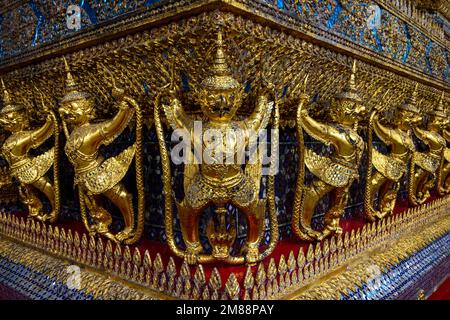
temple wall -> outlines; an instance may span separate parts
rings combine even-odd
[[[56,109],[64,91],[65,71],[63,65],[63,56],[68,60],[78,84],[95,96],[97,122],[106,119],[116,112],[110,78],[99,65],[104,63],[112,71],[117,81],[143,108],[145,121],[144,138],[145,222],[144,239],[166,242],[161,158],[153,118],[153,103],[157,90],[169,82],[167,74],[174,63],[176,84],[181,93],[181,101],[192,116],[201,117],[194,93],[207,71],[209,46],[215,41],[216,30],[222,30],[232,72],[239,82],[246,85],[247,95],[237,117],[243,118],[252,112],[260,84],[259,71],[276,84],[280,100],[280,171],[275,180],[276,207],[281,241],[291,236],[291,219],[297,174],[298,146],[295,129],[295,115],[299,95],[292,89],[298,87],[307,72],[311,80],[308,87],[314,112],[325,119],[330,111],[329,100],[345,87],[353,59],[358,60],[357,87],[368,107],[373,108],[378,102],[370,99],[379,88],[391,89],[387,97],[391,104],[388,109],[392,110],[407,99],[417,84],[419,89],[418,98],[423,110],[432,109],[438,102],[441,92],[450,93],[450,45],[448,11],[433,14],[416,9],[409,0],[237,0],[223,1],[199,0],[81,1],[77,2],[37,0],[0,1],[0,73],[14,100],[26,105],[32,125],[44,122],[43,113],[36,97],[35,86],[43,93],[45,102]],[[73,184],[73,169],[63,153],[60,162],[64,172],[61,178],[62,206],[62,222],[81,221],[77,196]],[[363,156],[359,170],[359,176],[350,189],[350,194],[343,221],[363,220],[365,180],[368,159]],[[107,157],[114,156],[134,142],[135,134],[130,126],[113,144],[100,150]],[[172,165],[172,187],[177,197],[182,197],[183,167]],[[235,217],[239,245],[244,244],[247,227],[235,208],[229,207],[229,214]],[[331,148],[307,136],[305,146],[321,154],[331,154]],[[313,226],[320,228],[328,202],[325,198],[314,212]],[[135,195],[134,167],[127,174],[124,181],[128,190]],[[111,229],[116,232],[124,228],[116,209],[107,205],[115,218]],[[205,228],[211,212],[206,212],[200,226],[205,247],[209,250]],[[67,8],[71,5],[82,14],[80,21],[68,19]],[[407,177],[402,179],[398,202],[406,203]],[[7,207],[16,213],[25,209],[15,197]],[[183,245],[179,222],[176,217],[175,236],[177,244]],[[385,154],[386,146],[375,138],[374,147]],[[172,131],[165,122],[166,142],[170,145]],[[313,178],[308,171],[305,182],[309,184]],[[269,243],[268,226],[263,243]],[[50,148],[48,144],[38,149],[38,153]],[[0,167],[6,167],[6,162],[0,156]],[[367,140],[367,131],[360,134]]]

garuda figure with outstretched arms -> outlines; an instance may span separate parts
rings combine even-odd
[[[332,104],[332,123],[322,123],[312,118],[305,107],[310,98],[306,93],[306,78],[297,113],[297,138],[299,142],[299,169],[292,220],[293,231],[301,240],[312,241],[321,240],[330,234],[342,232],[339,222],[348,200],[349,189],[354,180],[359,176],[358,169],[364,148],[364,142],[357,132],[358,122],[366,116],[366,110],[357,92],[355,80],[356,62],[354,62],[349,82],[343,92],[337,95]],[[315,231],[312,226],[312,220],[315,209],[320,200],[327,194],[331,195],[329,208],[324,217],[324,229]],[[303,130],[315,139],[331,147],[334,151],[331,157],[322,156],[309,149],[304,147],[303,138]],[[311,184],[304,186],[305,165],[314,176]]]
[[[445,140],[446,144],[446,148],[444,148],[442,160],[441,167],[439,174],[437,185],[437,191],[440,196],[450,193],[450,118],[449,109],[445,110],[444,105],[444,94],[443,92],[439,102],[436,111],[441,114],[446,114],[446,119],[442,125],[442,129],[441,132],[442,136]]]
[[[274,112],[274,128],[278,125],[278,109],[269,101],[267,92],[259,95],[255,111],[246,120],[238,121],[233,119],[237,110],[241,106],[244,89],[232,75],[227,62],[221,33],[219,33],[216,52],[213,63],[201,84],[201,89],[198,93],[198,99],[204,118],[201,130],[196,131],[193,118],[184,111],[180,101],[172,90],[168,95],[158,96],[155,105],[155,122],[162,156],[164,180],[166,232],[171,249],[190,264],[220,261],[234,264],[247,263],[252,264],[262,259],[272,251],[278,238],[278,233],[274,201],[273,174],[268,177],[267,191],[269,203],[271,238],[268,248],[262,253],[259,248],[264,232],[266,205],[266,200],[259,197],[262,171],[261,162],[247,163],[244,171],[242,162],[237,161],[238,148],[248,145],[251,133],[265,128]],[[168,104],[162,104],[167,119],[174,129],[182,129],[187,133],[190,146],[188,152],[198,158],[185,164],[184,175],[184,198],[177,205],[184,242],[186,246],[185,250],[178,248],[174,242],[173,232],[170,166],[159,113],[160,103],[164,97],[169,98]],[[231,250],[237,231],[232,227],[227,229],[227,208],[230,204],[245,215],[247,223],[247,240],[242,255],[232,255]],[[199,226],[200,216],[209,207],[215,207],[216,225],[210,218],[206,234],[213,249],[211,255],[205,252],[200,241]],[[201,150],[210,145],[213,139],[217,142],[212,152],[207,157],[203,151],[195,152],[196,141],[202,141]],[[208,136],[208,132],[215,132],[215,136]]]
[[[444,150],[446,145],[444,138],[440,134],[441,131],[447,119],[445,113],[439,110],[430,110],[428,114],[427,126],[420,125],[416,125],[413,129],[415,136],[427,146],[428,151],[422,152],[415,152],[410,163],[409,191],[408,195],[410,203],[415,206],[423,204],[430,197],[430,192],[436,184],[443,159]],[[413,96],[413,102],[416,98],[418,92],[415,89]]]
[[[48,108],[43,104],[43,110],[49,112],[45,123],[42,127],[33,130],[29,128],[29,123],[25,107],[21,105],[13,104],[11,97],[2,80],[3,96],[3,107],[0,112],[0,123],[6,131],[11,132],[11,135],[7,138],[2,147],[2,152],[8,163],[11,176],[18,180],[20,184],[19,190],[22,201],[28,208],[30,216],[43,221],[55,222],[58,218],[60,209],[59,200],[59,187],[57,160],[55,162],[58,152],[58,143],[59,127],[55,113]],[[36,149],[49,139],[53,134],[55,138],[55,146],[46,152],[38,156],[33,157],[29,153],[31,149]],[[39,194],[44,195],[48,200],[51,206],[51,211],[47,214],[44,209],[43,204],[39,198]],[[47,174],[52,166],[54,170],[53,183]]]
[[[65,60],[67,76],[66,83],[66,92],[60,103],[60,111],[67,140],[65,147],[65,153],[75,169],[75,184],[78,188],[79,193],[80,209],[83,221],[90,234],[101,234],[116,242],[134,243],[140,239],[143,229],[143,213],[144,205],[142,167],[142,117],[139,111],[139,107],[133,99],[125,95],[123,90],[116,87],[113,80],[113,96],[117,98],[119,111],[112,119],[97,123],[90,123],[95,117],[94,97],[79,89]],[[99,152],[100,146],[110,144],[124,131],[137,109],[138,113],[136,139],[136,143],[123,151],[119,155],[105,159]],[[136,157],[136,180],[138,195],[138,210],[136,218],[133,206],[132,196],[121,181],[129,169],[134,157]],[[112,217],[101,204],[102,199],[107,199],[119,209],[124,220],[125,228],[117,234],[112,234],[109,228],[112,222]]]
[[[400,180],[405,174],[412,154],[415,150],[415,146],[412,138],[412,126],[416,126],[421,119],[418,115],[419,110],[410,100],[400,106],[397,110],[392,123],[387,125],[384,123],[385,119],[380,119],[381,108],[376,108],[372,114],[369,121],[368,149],[368,166],[366,178],[365,201],[365,215],[370,220],[381,219],[393,212],[400,187]],[[383,154],[376,149],[372,144],[372,131],[389,147],[389,154]],[[378,200],[375,198],[378,194]]]

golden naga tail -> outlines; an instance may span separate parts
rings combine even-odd
[[[297,109],[296,120],[296,133],[298,144],[298,170],[292,215],[291,224],[293,233],[300,239],[307,241],[314,240],[304,231],[303,222],[304,203],[305,175],[305,156],[307,149],[305,148],[301,112],[309,97],[306,93],[306,88],[309,75],[306,75],[303,83],[302,96]]]
[[[275,193],[274,185],[276,165],[274,157],[278,157],[279,153],[279,98],[277,94],[273,92],[275,103],[273,110],[273,116],[272,123],[274,131],[274,134],[271,138],[275,149],[271,154],[270,173],[268,177],[267,188],[267,194],[269,210],[270,236],[270,241],[268,247],[261,253],[259,255],[257,260],[261,261],[272,253],[277,243],[279,236],[278,222],[276,214]]]
[[[50,110],[51,118],[52,116],[53,121],[54,133],[53,131],[54,139],[54,151],[53,174],[53,178],[55,198],[55,206],[54,210],[53,215],[49,221],[53,223],[57,221],[59,217],[61,208],[61,203],[60,184],[59,177],[60,175],[59,170],[60,148],[60,138],[59,140],[61,129],[60,131],[60,126],[58,118],[54,110]]]
[[[371,194],[371,185],[372,175],[373,163],[372,165],[373,149],[372,141],[373,139],[373,121],[375,114],[376,116],[377,111],[374,111],[370,117],[367,130],[368,132],[368,140],[367,144],[368,148],[367,164],[366,181],[365,185],[364,208],[365,215],[369,220],[373,220],[375,212],[370,194]]]
[[[161,121],[160,108],[160,103],[161,93],[158,93],[155,98],[154,105],[154,114],[155,128],[157,135],[160,152],[162,170],[163,174],[162,178],[163,182],[164,204],[164,219],[166,231],[166,236],[169,247],[177,256],[183,258],[185,257],[185,253],[177,247],[175,240],[173,226],[173,216],[171,178],[171,170],[168,152],[164,136],[164,132]],[[204,263],[204,260],[199,263]]]
[[[304,142],[303,129],[301,123],[301,110],[300,105],[297,110],[296,119],[296,133],[298,144],[298,157],[299,155],[298,164],[298,172],[297,176],[295,193],[293,206],[292,219],[292,224],[291,222],[292,229],[295,235],[301,239],[304,239],[304,235],[304,234],[300,229],[301,219],[301,215],[304,209],[304,204],[303,200],[304,190],[305,164],[305,147]],[[312,240],[310,239],[306,239],[304,240]]]
[[[53,223],[57,221],[60,215],[61,207],[61,202],[60,183],[59,178],[60,174],[59,170],[60,148],[60,133],[61,131],[59,119],[56,113],[52,108],[48,108],[48,112],[49,112],[53,122],[53,134],[54,138],[53,159],[53,185],[55,197],[55,204],[53,210],[53,214],[50,218],[48,222]],[[43,108],[45,105],[43,93],[35,86],[34,87],[39,94]]]
[[[417,153],[413,151],[413,153],[410,160],[408,183],[408,196],[409,200],[414,206],[418,205],[418,202],[415,193],[415,175],[416,157]]]
[[[144,183],[143,177],[144,173],[143,164],[143,135],[142,131],[143,127],[143,115],[142,110],[138,103],[133,99],[129,97],[125,96],[124,99],[126,101],[134,107],[136,114],[136,146],[135,155],[136,177],[136,187],[138,195],[138,206],[135,219],[134,218],[135,224],[134,233],[133,237],[125,240],[125,244],[132,244],[138,241],[142,236],[144,228],[144,222],[145,217],[144,214],[145,206]]]
[[[176,256],[185,259],[187,254],[176,245],[174,234],[173,219],[173,201],[171,181],[171,171],[169,155],[165,141],[163,128],[161,118],[161,105],[160,103],[161,93],[158,93],[155,99],[154,106],[154,115],[155,125],[160,151],[163,176],[164,210],[164,217],[167,241],[169,247]],[[269,211],[270,235],[270,242],[266,249],[258,255],[257,261],[260,261],[272,253],[279,237],[278,223],[276,213],[275,198],[274,179],[275,165],[274,156],[272,159],[269,178],[268,176],[267,192]],[[272,139],[278,139],[279,119],[279,101],[275,97],[275,107],[273,110],[273,126],[276,133]],[[231,264],[241,264],[245,263],[245,257],[241,256],[229,256],[224,262]],[[204,254],[199,254],[197,262],[201,264],[213,262],[215,259],[212,255]],[[275,142],[275,148],[277,148],[273,153],[278,155],[278,144]]]
[[[439,196],[443,196],[447,194],[448,192],[448,190],[446,190],[444,185],[445,183],[444,171],[445,157],[444,155],[445,149],[444,147],[443,150],[441,154],[440,162],[438,170],[436,188],[436,190]]]
[[[373,166],[373,129],[373,125],[374,119],[376,114],[384,110],[387,106],[386,98],[390,90],[388,89],[384,94],[381,100],[381,104],[382,102],[381,108],[375,107],[375,109],[372,113],[369,119],[368,124],[367,130],[368,138],[367,146],[368,150],[367,163],[366,182],[365,184],[364,207],[364,212],[366,217],[370,220],[374,220],[375,209],[373,207],[373,200],[370,195],[371,191],[371,185]],[[372,95],[371,100],[380,92],[381,88],[380,88]]]

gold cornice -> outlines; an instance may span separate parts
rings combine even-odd
[[[88,47],[120,38],[127,35],[169,23],[169,22],[197,14],[201,12],[217,8],[217,4],[221,2],[217,0],[200,0],[180,7],[172,4],[155,4],[155,8],[161,8],[161,10],[153,9],[154,14],[145,18],[141,18],[147,10],[142,9],[134,13],[132,17],[121,19],[117,19],[113,22],[100,23],[94,26],[87,27],[83,32],[67,38],[59,42],[48,45],[44,45],[40,48],[31,51],[21,55],[10,58],[4,59],[5,63],[0,66],[0,75],[18,68],[77,51]]]
[[[414,26],[433,40],[441,45],[446,48],[449,48],[449,42],[445,38],[441,39],[434,34],[418,21],[419,18],[415,18],[414,16],[409,16],[393,4],[391,0],[375,0],[378,4],[388,11],[402,20]],[[442,35],[445,35],[442,29]]]
[[[380,68],[384,69],[409,78],[413,80],[436,88],[440,90],[450,91],[450,85],[442,80],[438,80],[426,74],[415,69],[384,57],[370,50],[352,42],[336,34],[332,34],[317,27],[298,22],[288,16],[284,17],[284,21],[277,20],[271,15],[261,11],[253,12],[255,9],[244,4],[239,0],[223,0],[226,2],[232,4],[232,8],[226,8],[237,13],[239,12],[232,9],[239,9],[249,16],[251,16],[257,21],[261,23],[269,23],[271,27],[280,29],[288,33],[292,33],[305,40],[335,51],[339,52]],[[267,6],[268,10],[271,7]]]
[[[413,80],[433,87],[439,90],[449,91],[450,87],[448,83],[430,76],[413,68],[384,57],[370,50],[352,42],[340,36],[310,25],[298,22],[288,16],[280,16],[276,18],[270,14],[271,7],[258,2],[266,10],[260,10],[254,6],[245,4],[245,0],[202,0],[179,7],[172,5],[162,5],[160,12],[144,18],[140,17],[144,10],[130,18],[116,21],[102,28],[101,24],[90,30],[52,45],[46,46],[15,58],[7,59],[5,64],[0,67],[0,75],[15,69],[66,54],[101,43],[109,41],[147,29],[156,27],[204,12],[219,9],[226,12],[232,12],[254,20],[260,23],[285,32],[308,41],[366,62],[379,68],[390,71]]]

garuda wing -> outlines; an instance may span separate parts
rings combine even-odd
[[[103,193],[113,187],[122,180],[133,160],[135,152],[135,145],[133,145],[123,151],[119,155],[107,159],[98,167],[77,178],[78,183],[83,183],[86,188],[90,193],[95,194]]]
[[[327,157],[322,156],[317,154],[313,151],[305,147],[305,164],[310,171],[317,177],[326,183],[332,186],[337,187],[345,187],[349,183],[355,178],[359,176],[356,170],[345,166],[338,163]]]
[[[430,173],[435,173],[438,168],[440,164],[440,160],[438,157],[434,157],[430,154],[419,152],[415,152],[413,156],[413,160],[416,165],[420,167],[424,170]]]
[[[35,182],[40,178],[45,175],[53,164],[54,160],[54,147],[46,152],[29,160],[22,165],[17,167],[18,168],[11,167],[11,171],[12,175],[16,177],[21,183],[26,184],[31,184]]]
[[[405,172],[406,170],[406,163],[405,163],[398,159],[385,155],[374,149],[372,151],[372,162],[375,168],[385,177],[390,180],[399,181]]]

